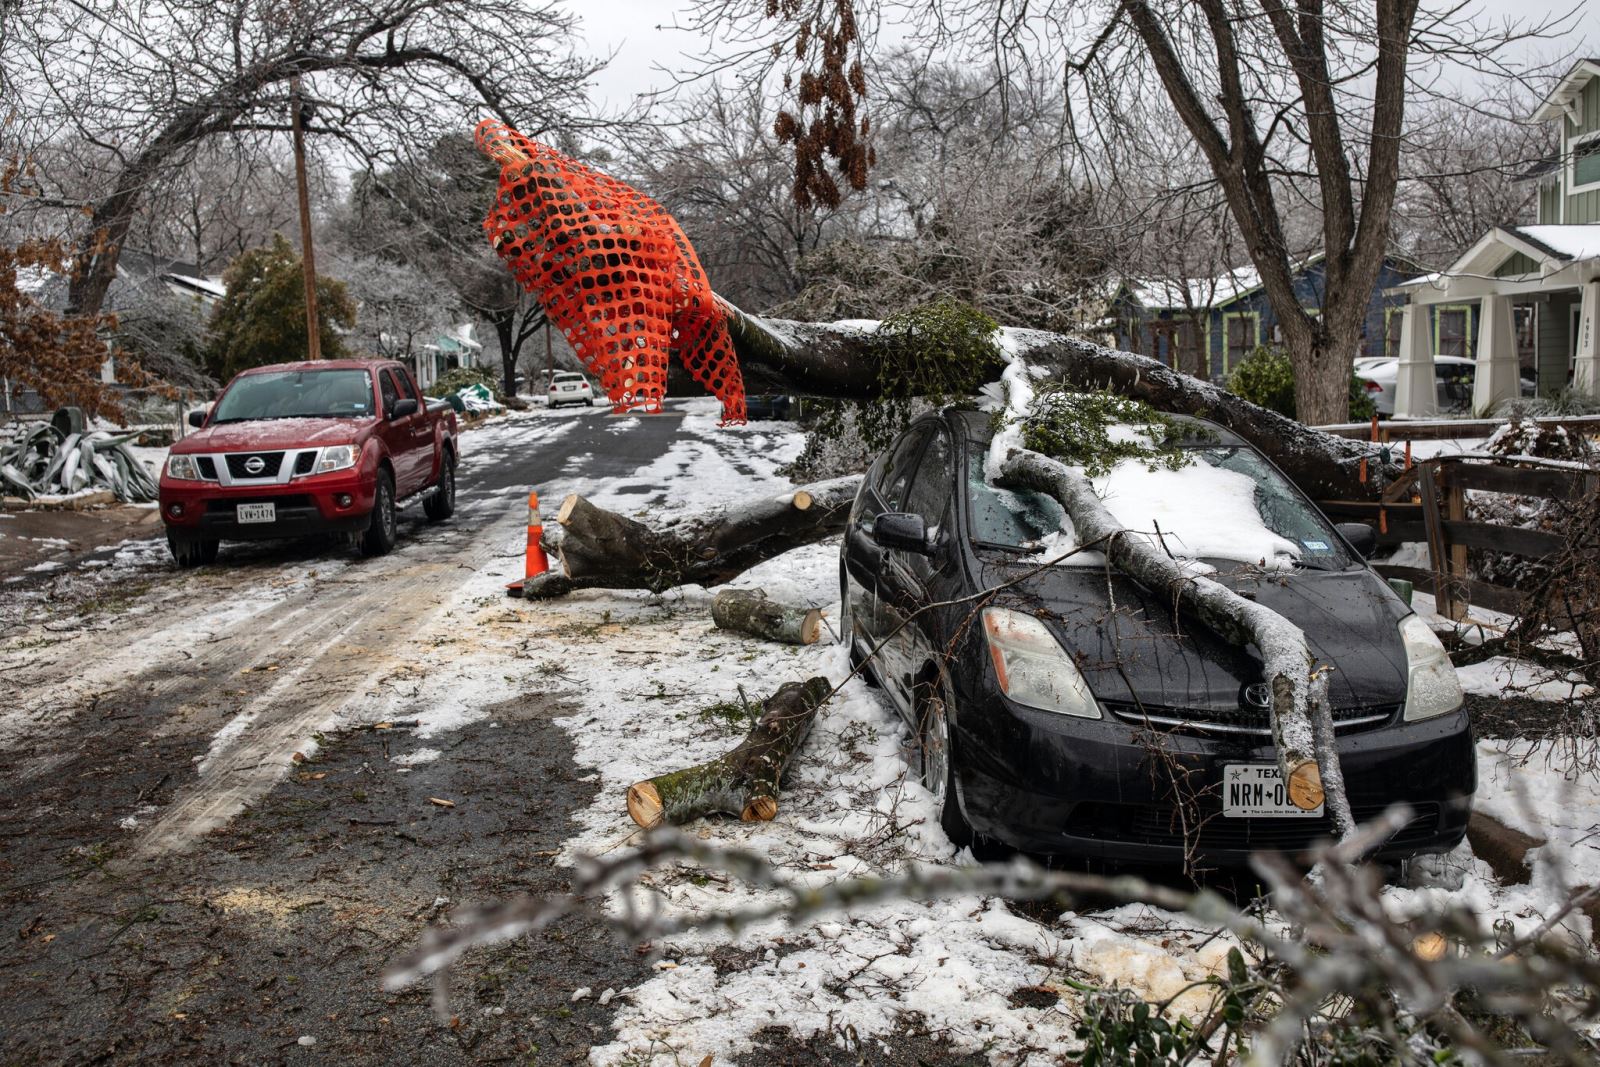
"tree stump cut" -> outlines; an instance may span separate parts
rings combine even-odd
[[[745,589],[725,589],[715,594],[711,610],[713,621],[718,628],[747,634],[771,640],[798,645],[812,645],[820,638],[822,613],[819,609],[793,607],[768,599],[764,591]]]
[[[819,708],[833,690],[826,678],[812,677],[804,682],[787,682],[764,702],[762,716],[744,740],[732,751],[712,761],[635,783],[627,791],[627,809],[635,823],[647,829],[664,823],[677,825],[711,813],[734,815],[747,822],[772,820],[778,810],[778,796],[782,774],[809,732]]]

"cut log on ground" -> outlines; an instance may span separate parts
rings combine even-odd
[[[1177,605],[1227,641],[1241,646],[1254,645],[1262,655],[1265,677],[1271,692],[1271,720],[1279,764],[1292,803],[1306,811],[1325,802],[1340,838],[1355,830],[1334,745],[1327,672],[1316,665],[1303,632],[1278,613],[1237,594],[1217,581],[1194,575],[1143,536],[1128,532],[1102,503],[1089,479],[1073,468],[1035,452],[1016,451],[1004,463],[999,485],[1042,492],[1056,499],[1072,521],[1078,544],[1099,543],[1116,569]]]
[[[712,618],[718,628],[744,633],[771,640],[800,645],[816,644],[821,632],[822,613],[819,609],[788,606],[768,599],[764,591],[744,589],[723,589],[716,594],[712,603]]]
[[[1364,444],[1335,437],[1253,404],[1210,383],[1172,370],[1154,359],[1045,331],[1014,330],[1007,333],[1029,364],[1047,370],[1051,379],[1083,390],[1104,390],[1147,402],[1160,411],[1206,417],[1232,430],[1266,453],[1304,492],[1316,499],[1375,500],[1378,489],[1403,473],[1398,463],[1391,464],[1380,478],[1361,479],[1361,459],[1366,455],[1372,472],[1377,473],[1378,460]],[[722,302],[746,387],[751,391],[863,400],[879,398],[875,334],[854,325],[762,319]],[[1006,363],[998,359],[985,372],[985,380],[998,380]]]
[[[711,813],[733,815],[746,822],[771,820],[778,812],[778,797],[782,774],[809,732],[819,708],[833,690],[826,678],[813,677],[804,682],[787,682],[765,701],[760,719],[738,748],[715,760],[636,783],[627,790],[627,807],[632,820],[645,829],[664,823],[677,825]]]
[[[811,484],[787,493],[771,495],[656,528],[600,507],[575,493],[564,499],[554,524],[559,536],[546,545],[560,563],[550,574],[525,583],[524,598],[557,597],[578,588],[639,588],[658,592],[690,582],[708,586],[722,584],[759,562],[842,531],[861,479],[848,477]]]

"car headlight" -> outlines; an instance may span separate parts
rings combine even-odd
[[[322,451],[312,474],[320,474],[342,470],[354,466],[359,458],[359,454],[355,447],[349,444],[325,447]]]
[[[984,630],[1000,687],[1008,698],[1024,706],[1085,718],[1098,719],[1102,714],[1080,671],[1045,625],[1037,618],[1017,611],[990,607],[983,611]]]
[[[1406,652],[1408,667],[1407,693],[1403,716],[1406,721],[1418,720],[1454,711],[1462,705],[1464,697],[1456,672],[1441,642],[1422,618],[1414,613],[1399,623],[1399,633]]]
[[[194,457],[189,455],[173,454],[168,457],[166,468],[166,472],[169,477],[178,480],[203,480]]]

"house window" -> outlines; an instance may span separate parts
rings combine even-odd
[[[1590,136],[1589,138],[1572,146],[1572,187],[1571,192],[1592,184],[1600,184],[1600,137]]]
[[[1435,354],[1465,357],[1470,356],[1470,307],[1439,307],[1435,314]]]
[[[1223,371],[1230,371],[1251,354],[1259,342],[1259,316],[1253,312],[1227,316],[1225,321],[1226,343]]]
[[[1525,304],[1513,306],[1514,326],[1519,365],[1526,372],[1525,377],[1536,377],[1536,355],[1537,343],[1535,305]]]
[[[1177,345],[1178,359],[1173,369],[1204,377],[1207,368],[1203,367],[1200,355],[1199,333],[1193,321],[1186,321],[1179,326],[1177,334]]]

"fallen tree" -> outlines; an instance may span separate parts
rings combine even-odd
[[[713,599],[711,611],[714,624],[720,629],[734,631],[785,643],[807,645],[816,643],[821,633],[822,614],[821,609],[789,606],[769,599],[763,590],[725,589],[717,593]]]
[[[598,506],[576,493],[563,501],[545,548],[557,557],[558,567],[524,584],[525,598],[547,598],[588,587],[648,589],[657,592],[690,582],[712,587],[727,581],[759,562],[842,531],[860,481],[854,476],[814,483],[783,494],[763,496],[749,502],[696,515],[658,528]]]
[[[812,677],[805,682],[787,682],[764,702],[763,713],[739,747],[715,760],[632,784],[627,791],[627,810],[636,824],[647,829],[664,823],[678,824],[712,813],[734,815],[746,822],[772,820],[778,811],[778,795],[782,774],[808,734],[820,706],[832,694],[833,686],[823,677]]]
[[[1375,484],[1384,484],[1400,473],[1397,466],[1384,472],[1384,482],[1362,481],[1361,460],[1366,457],[1374,474],[1379,463],[1364,444],[1323,433],[1254,404],[1211,383],[1172,370],[1154,359],[1045,331],[1006,330],[1006,342],[1012,352],[1046,373],[1050,380],[1074,389],[1109,392],[1145,402],[1160,411],[1210,418],[1233,431],[1266,453],[1306,494],[1319,499],[1369,499]],[[852,324],[810,323],[762,319],[722,302],[748,391],[870,401],[882,398],[882,379],[878,371],[881,345],[873,331]],[[1005,354],[999,350],[972,371],[978,381],[997,381],[1006,365]]]

